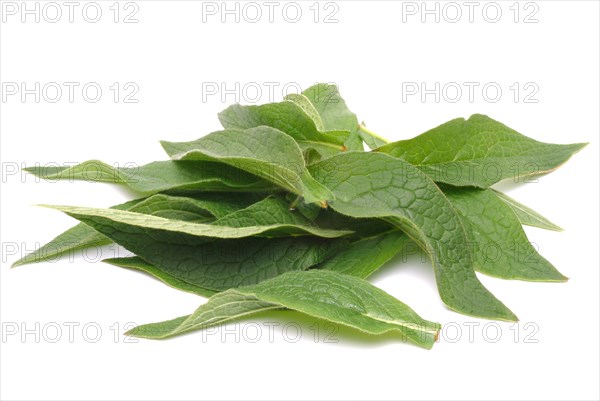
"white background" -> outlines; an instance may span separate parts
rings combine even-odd
[[[301,2],[301,21],[292,24],[282,17],[283,2],[275,10],[273,24],[268,21],[267,6],[259,2],[264,17],[257,23],[204,14],[202,2],[136,1],[132,7],[121,4],[117,24],[112,1],[99,3],[103,13],[99,23],[88,23],[82,16],[83,1],[75,10],[73,23],[68,22],[68,9],[59,2],[63,15],[58,23],[50,23],[55,11],[48,8],[37,24],[34,15],[4,13],[1,29],[1,82],[27,85],[78,82],[71,104],[65,86],[62,99],[52,104],[53,91],[35,102],[34,95],[6,95],[1,104],[1,153],[2,165],[1,224],[2,259],[0,286],[2,327],[0,396],[4,399],[280,399],[284,398],[437,399],[599,399],[598,153],[599,113],[599,4],[594,1],[575,2],[543,1],[520,5],[516,23],[513,2],[497,2],[503,15],[493,24],[495,9],[480,2],[470,23],[467,6],[458,2],[463,17],[454,24],[455,10],[439,2],[440,17],[405,14],[422,3],[342,1],[326,8],[322,2],[317,24],[311,2]],[[427,263],[397,261],[373,277],[374,283],[413,307],[424,317],[447,325],[438,344],[430,351],[400,343],[392,337],[366,338],[341,329],[328,344],[325,323],[290,314],[271,314],[204,335],[197,333],[162,342],[145,340],[129,343],[122,335],[126,322],[147,323],[191,313],[203,300],[169,288],[145,276],[93,261],[96,255],[10,269],[10,263],[75,223],[58,212],[31,206],[40,203],[97,206],[111,206],[133,195],[106,184],[39,182],[15,169],[23,165],[75,162],[95,158],[120,165],[166,159],[157,140],[192,140],[220,127],[215,113],[236,101],[235,96],[208,95],[203,89],[212,82],[232,88],[239,82],[241,103],[251,103],[257,83],[263,90],[261,101],[281,100],[283,84],[308,86],[316,82],[336,82],[352,110],[374,130],[391,139],[409,138],[450,119],[482,112],[538,140],[557,143],[592,142],[562,168],[532,184],[499,186],[566,229],[560,233],[527,228],[531,242],[571,280],[564,285],[480,279],[522,319],[518,325],[491,323],[447,311],[437,296],[432,270]],[[479,84],[471,103],[465,85],[462,98],[452,104],[453,92],[436,100],[433,95],[403,97],[403,88],[424,82],[428,85],[471,82]],[[104,90],[99,102],[92,103],[82,98],[81,87],[92,81]],[[123,103],[123,86],[130,81],[138,86],[137,103]],[[481,88],[490,82],[504,90],[498,101],[482,95]],[[122,89],[116,104],[110,87],[117,81]],[[138,23],[123,23],[123,18],[135,9]],[[324,16],[335,10],[336,23],[323,23]],[[271,100],[265,82],[278,83]],[[282,322],[269,339],[269,323]],[[532,87],[540,89],[533,97],[524,102]],[[103,249],[102,257],[114,257],[114,250]],[[513,83],[522,88],[515,103]],[[523,22],[533,11],[538,22]],[[77,324],[70,342],[68,324]],[[246,8],[246,18],[254,18],[254,10]],[[59,326],[62,336],[53,344]],[[470,341],[468,323],[474,325]],[[103,331],[94,343],[98,327]],[[258,331],[262,339],[252,343]]]

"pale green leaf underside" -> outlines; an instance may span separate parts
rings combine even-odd
[[[322,83],[314,85],[302,92],[302,95],[306,97],[312,104],[317,111],[326,130],[342,130],[350,132],[350,137],[346,140],[345,145],[350,151],[363,151],[364,149],[361,138],[358,133],[358,120],[356,116],[347,106],[340,94],[337,86],[333,84],[325,84]]]
[[[67,206],[43,205],[46,207],[59,210],[87,224],[92,224],[96,223],[108,227],[120,228],[125,231],[130,231],[132,235],[148,230],[153,230],[165,233],[182,234],[199,237],[209,238],[232,239],[260,235],[267,237],[276,237],[284,235],[313,235],[325,238],[335,238],[345,236],[353,232],[345,230],[322,229],[318,227],[288,224],[273,224],[263,226],[259,225],[242,227],[232,227],[173,220],[160,217],[120,210]]]
[[[520,203],[511,197],[501,192],[494,190],[494,193],[511,208],[519,220],[521,224],[540,228],[555,231],[564,231],[561,227],[553,223],[539,213]]]
[[[302,109],[313,121],[317,130],[323,132],[321,131],[325,131],[325,126],[324,128],[323,122],[319,113],[309,99],[305,95],[301,94],[291,93],[286,96],[284,100],[290,101],[294,103]]]
[[[540,255],[528,240],[521,224],[508,205],[501,201],[491,190],[466,188],[456,188],[446,187],[444,192],[452,204],[458,210],[472,240],[475,266],[476,270],[491,276],[506,279],[515,279],[531,281],[542,281],[559,282],[568,280],[553,265]]]
[[[214,220],[211,215],[217,218],[225,216],[250,204],[257,197],[253,194],[205,193],[200,195],[194,195],[196,198],[170,196],[161,194],[157,194],[144,199],[138,199],[114,206],[112,208],[168,218],[173,219],[197,222],[209,222]],[[14,263],[13,267],[29,263],[58,260],[62,256],[71,254],[76,251],[90,247],[97,247],[111,244],[111,240],[84,223],[80,223],[61,234],[48,243]]]
[[[100,161],[92,160],[70,167],[31,167],[24,170],[39,177],[49,180],[80,180],[124,184],[136,192],[147,194],[169,191],[258,191],[271,190],[274,186],[268,182],[256,176],[220,163],[201,161],[159,161],[136,167],[113,167]]]
[[[12,264],[12,268],[31,263],[59,260],[62,256],[71,254],[76,251],[86,248],[94,246],[98,247],[110,244],[112,241],[105,236],[83,223],[80,223],[57,236],[53,240],[25,256]],[[125,203],[113,206],[114,209],[127,210],[144,199],[137,199]]]
[[[403,339],[407,339],[422,347],[432,348],[440,328],[439,324],[424,320],[405,304],[361,279],[330,271],[311,270],[302,272],[290,272],[255,285],[229,290],[214,296],[191,315],[164,322],[139,326],[131,330],[128,334],[146,338],[163,338],[195,330],[203,329],[250,313],[277,308],[287,308],[375,335],[398,330]]]
[[[515,315],[483,286],[475,275],[466,232],[461,220],[454,208],[436,185],[426,176],[413,166],[399,159],[380,153],[370,153],[348,152],[318,163],[310,167],[315,177],[335,194],[336,200],[330,206],[338,212],[349,216],[367,218],[385,218],[404,231],[430,255],[433,263],[439,292],[442,299],[451,309],[469,315],[486,318],[512,321],[516,320]]]
[[[418,167],[435,181],[458,186],[473,186],[486,188],[504,179],[512,178],[516,180],[525,177],[547,173],[557,168],[587,144],[580,143],[564,145],[542,143],[525,136],[499,122],[484,115],[474,114],[467,120],[460,118],[452,120],[412,139],[399,141],[383,146],[376,150],[402,159]]]
[[[287,100],[277,103],[273,103],[256,106],[255,105],[245,106],[235,104],[219,113],[219,119],[224,129],[236,129],[241,130],[264,126],[268,126],[290,135],[303,148],[313,148],[319,152],[331,155],[346,150],[344,143],[351,133],[341,130],[324,132],[318,129],[314,117],[319,117],[318,122],[322,125],[319,115],[307,98],[297,94],[296,101],[299,101],[303,97],[305,101],[302,106],[293,101]],[[307,113],[306,109],[313,113],[312,117]]]
[[[319,202],[327,202],[333,198],[331,192],[314,180],[306,168],[302,152],[297,143],[288,135],[274,128],[262,126],[245,130],[228,130],[215,132],[195,141],[179,143],[162,142],[163,147],[173,159],[184,160],[204,160],[219,161],[263,178],[274,183],[284,189],[304,197],[308,203]]]

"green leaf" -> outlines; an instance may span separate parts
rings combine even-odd
[[[269,127],[263,126],[245,130],[230,130],[214,132],[195,141],[179,143],[162,142],[163,146],[169,155],[174,159],[219,161],[254,174],[272,182],[289,191],[303,196],[308,203],[325,203],[333,198],[331,192],[314,180],[307,170],[302,153],[294,139],[279,130]]]
[[[444,192],[450,201],[459,212],[473,242],[475,269],[490,276],[506,279],[515,279],[531,281],[539,281],[560,282],[568,280],[553,265],[540,255],[528,240],[519,221],[509,206],[504,203],[490,190],[467,188],[446,187]]]
[[[140,258],[136,256],[134,257],[112,258],[102,260],[109,264],[127,269],[139,271],[143,272],[161,281],[171,287],[183,291],[188,292],[208,298],[216,293],[216,292],[191,284],[176,278],[164,272]]]
[[[336,200],[329,205],[339,213],[359,218],[384,218],[404,231],[424,249],[431,257],[441,298],[451,309],[471,316],[510,321],[516,320],[516,316],[481,284],[475,274],[466,231],[455,209],[437,186],[426,176],[413,166],[403,161],[381,153],[350,152],[327,159],[310,167],[314,176],[335,194]]]
[[[221,291],[245,285],[254,284],[292,270],[305,270],[326,259],[342,245],[345,241],[324,240],[313,237],[260,238],[253,237],[235,240],[220,240],[204,244],[177,244],[160,241],[153,244],[162,253],[153,252],[134,245],[129,248],[136,247],[135,253],[164,273],[195,286],[214,291]],[[128,244],[122,243],[127,248]]]
[[[535,211],[503,193],[495,190],[493,190],[496,195],[510,207],[519,220],[521,224],[555,231],[563,231],[563,229]]]
[[[233,227],[264,226],[283,224],[300,227],[317,228],[313,223],[298,212],[290,210],[288,202],[284,199],[274,196],[270,196],[244,209],[239,210],[219,219],[212,224],[216,225]]]
[[[361,278],[366,278],[377,270],[397,254],[405,250],[412,242],[408,236],[400,231],[394,231],[388,233],[379,235],[375,237],[359,240],[351,243],[341,249],[335,254],[317,266],[319,269],[335,271],[341,273]]]
[[[70,207],[54,207],[84,222],[162,271],[176,278],[205,289],[217,291],[245,284],[251,284],[284,272],[288,269],[306,269],[322,261],[346,241],[332,241],[316,237],[252,238],[241,238],[270,232],[274,235],[283,233],[277,231],[285,225],[234,227],[209,225],[172,220],[124,211]],[[332,236],[344,235],[348,232],[305,227],[294,228]],[[219,241],[212,238],[230,239]]]
[[[350,135],[348,131],[333,131],[325,132],[319,131],[313,117],[306,113],[306,109],[311,105],[307,98],[302,107],[295,102],[286,100],[282,102],[259,105],[242,106],[236,103],[219,113],[219,119],[223,127],[227,130],[233,129],[240,130],[255,128],[261,126],[269,126],[287,134],[296,140],[302,149],[314,149],[324,156],[330,156],[346,150],[344,143]],[[309,112],[317,113],[313,106],[313,111]]]
[[[222,217],[247,206],[257,199],[255,194],[206,193],[198,195],[192,195],[196,198],[170,196],[161,194],[157,194],[144,199],[138,199],[111,207],[118,210],[128,210],[134,212],[174,219],[198,222],[209,222],[215,220],[210,216]],[[97,247],[112,244],[111,240],[84,223],[80,223],[61,234],[45,245],[14,263],[12,267],[18,266],[30,263],[55,260],[63,255],[67,255],[75,251],[91,247]]]
[[[174,196],[160,194],[156,194],[140,202],[128,209],[124,209],[132,212],[161,217],[169,219],[201,223],[206,223],[214,221],[214,215],[207,210],[203,201],[191,198]]]
[[[240,191],[264,191],[273,189],[273,185],[253,175],[229,166],[214,162],[164,161],[153,162],[139,167],[113,167],[99,161],[92,160],[70,167],[30,167],[25,170],[39,177],[50,180],[81,180],[125,184],[134,191],[146,194],[168,191]]]
[[[209,220],[220,219],[230,214],[254,204],[258,201],[264,199],[265,195],[256,193],[232,193],[220,192],[212,193],[208,192],[206,193],[189,193],[184,196],[176,196],[164,194],[157,194],[149,197],[129,208],[124,210],[178,220],[191,221],[199,222],[200,219],[204,218]]]
[[[298,311],[308,315],[351,327],[366,333],[377,335],[392,331],[400,332],[402,340],[407,339],[418,345],[428,349],[433,346],[440,328],[439,324],[424,320],[405,304],[361,279],[330,271],[312,270],[301,272],[290,272],[253,286],[243,287],[218,294],[211,298],[191,315],[164,322],[138,326],[127,333],[131,335],[146,338],[164,338],[195,330],[203,329],[218,324],[249,314],[270,309],[286,308]]]
[[[299,94],[291,93],[286,96],[284,100],[290,101],[294,103],[300,107],[313,121],[318,131],[325,131],[325,126],[324,128],[323,122],[319,113],[309,99],[303,94]]]
[[[110,237],[116,236],[125,238],[130,237],[134,239],[147,236],[153,238],[188,236],[197,237],[203,241],[209,238],[232,239],[259,235],[267,237],[276,237],[288,235],[312,235],[327,238],[335,238],[344,236],[353,233],[347,230],[341,230],[323,229],[315,226],[281,223],[266,225],[254,225],[239,227],[232,227],[209,224],[202,224],[168,219],[160,217],[127,211],[118,210],[67,206],[41,205],[50,208],[59,210],[91,226],[95,229]],[[118,243],[122,242],[114,240]]]
[[[344,130],[350,132],[350,137],[346,140],[345,145],[350,151],[364,151],[363,144],[358,132],[359,125],[356,115],[350,111],[340,94],[338,87],[334,84],[320,83],[314,85],[302,92],[302,95],[309,99],[317,111],[326,130]]]
[[[46,244],[22,258],[12,264],[12,268],[31,263],[36,263],[46,261],[53,261],[63,256],[88,247],[109,245],[112,241],[84,223],[80,223],[62,233]],[[144,199],[137,199],[113,206],[113,209],[126,210]]]
[[[264,311],[284,308],[281,304],[263,301],[253,295],[246,295],[236,289],[231,289],[224,292],[218,293],[210,298],[208,302],[199,307],[193,314],[158,323],[147,324],[135,327],[126,333],[126,335],[143,338],[156,339],[163,339],[195,330],[199,330],[203,329]]]
[[[400,158],[418,167],[435,181],[458,186],[473,186],[486,188],[504,179],[512,178],[517,179],[551,172],[567,161],[575,153],[587,144],[581,143],[565,145],[542,143],[522,135],[509,127],[484,115],[474,114],[467,120],[460,118],[452,120],[412,139],[395,142],[381,147],[378,151]]]

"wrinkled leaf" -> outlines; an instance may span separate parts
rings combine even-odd
[[[194,194],[195,198],[169,196],[161,194],[154,195],[144,199],[138,199],[114,206],[112,208],[174,219],[201,222],[209,222],[215,220],[211,216],[218,218],[223,217],[250,204],[258,198],[253,194],[206,193],[199,195]],[[80,223],[61,234],[45,245],[14,263],[13,267],[30,263],[56,260],[61,256],[71,254],[75,251],[91,247],[97,247],[112,244],[111,240],[84,223]]]
[[[308,315],[351,327],[366,333],[377,335],[392,331],[399,332],[403,341],[407,339],[424,348],[432,348],[440,328],[439,324],[424,320],[406,305],[383,291],[358,278],[330,271],[312,270],[301,272],[290,272],[256,285],[229,290],[214,296],[196,310],[193,314],[168,321],[139,326],[129,331],[129,335],[147,338],[164,338],[195,330],[199,330],[256,312],[272,309],[286,308],[298,311]]]
[[[307,269],[322,261],[342,246],[344,242],[322,240],[312,237],[286,238],[269,239],[252,237],[236,240],[220,240],[208,243],[194,243],[192,239],[177,242],[164,240],[160,241],[147,241],[154,249],[125,241],[120,244],[133,251],[157,270],[170,277],[183,282],[206,290],[219,291],[257,283],[290,271]],[[147,271],[148,267],[144,264],[143,268]],[[178,285],[172,282],[172,286]],[[166,281],[163,276],[161,280]]]
[[[400,158],[418,167],[435,181],[458,186],[473,186],[486,188],[504,179],[512,178],[516,180],[553,171],[586,145],[582,143],[563,145],[543,143],[527,137],[497,121],[484,115],[474,114],[467,120],[460,118],[452,120],[414,138],[391,143],[378,149],[378,151]]]
[[[264,178],[295,194],[303,196],[308,203],[318,202],[325,203],[333,198],[331,192],[314,180],[307,170],[302,153],[296,142],[289,136],[274,128],[263,126],[245,130],[230,130],[214,132],[195,141],[182,143],[162,142],[163,146],[169,155],[174,159],[219,161]]]
[[[471,237],[476,270],[491,276],[506,279],[517,279],[531,281],[567,281],[566,277],[556,270],[554,266],[541,256],[528,240],[521,224],[508,205],[503,202],[490,190],[466,188],[446,187],[444,192],[452,204],[458,210]]]
[[[439,292],[444,303],[454,310],[469,315],[492,319],[514,321],[517,317],[481,284],[475,274],[466,232],[456,211],[438,187],[426,176],[410,164],[384,154],[351,152],[339,155],[310,166],[313,176],[334,193],[337,199],[330,206],[338,212],[349,216],[367,218],[385,218],[405,232],[429,254],[433,263]]]
[[[49,180],[81,180],[124,184],[136,192],[147,194],[168,191],[254,191],[263,191],[272,189],[273,185],[253,175],[232,167],[218,163],[202,161],[159,161],[136,167],[113,167],[99,161],[92,160],[70,167],[31,167],[24,170],[39,177]]]
[[[276,237],[284,235],[313,235],[325,238],[335,238],[344,236],[352,233],[351,231],[343,230],[323,229],[315,226],[281,223],[266,225],[252,225],[237,227],[222,226],[218,225],[193,223],[127,211],[108,209],[91,208],[70,206],[57,206],[43,205],[46,207],[59,210],[91,226],[106,235],[119,233],[119,236],[132,238],[150,236],[157,238],[161,237],[185,235],[197,237],[204,241],[208,238],[233,239],[259,235],[269,237]]]
[[[344,143],[348,150],[353,151],[363,151],[364,149],[361,138],[358,133],[358,120],[355,114],[349,110],[336,85],[332,84],[321,84],[314,85],[302,92],[302,93],[312,104],[317,111],[326,130],[342,130],[350,132],[350,136]]]
[[[191,284],[176,278],[164,272],[140,258],[140,257],[135,256],[133,257],[111,258],[102,261],[115,266],[116,266],[132,270],[140,271],[158,279],[172,288],[202,296],[207,298],[215,294],[216,292]]]
[[[395,231],[379,235],[375,237],[362,239],[348,244],[318,266],[319,269],[335,271],[341,273],[361,278],[367,278],[396,255],[401,252],[406,251],[406,247],[412,243],[409,237],[401,231]]]
[[[277,103],[271,103],[257,106],[255,105],[243,106],[236,103],[219,113],[219,120],[225,129],[243,130],[263,126],[270,126],[293,137],[302,149],[313,149],[326,157],[346,150],[344,143],[350,135],[348,131],[332,131],[324,132],[319,130],[313,118],[304,110],[310,106],[310,102],[306,99],[307,104],[303,107],[292,101],[287,100]],[[317,113],[313,106],[312,110]]]

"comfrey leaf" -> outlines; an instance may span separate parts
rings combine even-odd
[[[156,249],[143,249],[139,246],[128,244],[122,244],[135,250],[136,254],[147,263],[141,266],[135,262],[134,267],[144,270],[172,286],[178,288],[178,282],[186,283],[184,290],[189,291],[188,285],[205,290],[217,292],[241,286],[254,284],[290,271],[305,270],[323,261],[342,246],[346,242],[331,240],[320,240],[314,237],[282,238],[269,239],[252,237],[235,240],[219,240],[208,243],[194,243],[191,239],[181,238],[188,242],[156,241],[147,242]],[[148,265],[153,267],[155,271],[150,271]],[[170,281],[166,278],[170,278],[178,281]]]
[[[168,274],[140,258],[136,256],[134,257],[128,257],[104,259],[103,262],[126,269],[140,271],[149,275],[159,280],[173,288],[198,295],[208,298],[217,293],[215,292],[186,282]]]
[[[282,102],[259,105],[244,106],[237,104],[230,106],[219,114],[219,119],[224,129],[236,129],[240,130],[264,126],[268,126],[279,130],[291,136],[300,145],[301,149],[314,149],[323,156],[327,157],[347,150],[344,144],[349,137],[350,133],[346,131],[320,131],[317,126],[320,120],[314,121],[316,111],[314,107],[310,110],[311,104],[306,98],[301,107],[297,103],[301,98],[296,97],[296,102],[286,100]],[[312,116],[306,113],[307,108],[314,115]]]
[[[229,166],[218,163],[202,161],[159,161],[136,167],[114,167],[99,161],[92,160],[70,167],[31,167],[24,170],[39,177],[49,180],[80,180],[124,184],[136,192],[147,194],[169,191],[263,191],[274,189],[273,185],[257,176]]]
[[[298,311],[308,315],[351,327],[366,333],[375,335],[393,331],[398,332],[402,338],[425,348],[432,348],[441,325],[423,319],[406,305],[383,291],[358,278],[330,271],[312,270],[303,272],[290,272],[255,285],[229,290],[214,296],[192,314],[168,321],[138,326],[127,333],[131,335],[146,338],[165,338],[194,330],[198,330],[229,321],[249,314],[272,309],[286,308]]]
[[[245,130],[228,130],[215,132],[195,141],[180,143],[162,142],[163,147],[173,159],[184,160],[218,161],[266,179],[286,190],[302,196],[309,203],[325,203],[333,198],[333,194],[313,178],[306,168],[302,152],[297,143],[288,135],[274,128],[262,126]]]
[[[45,205],[45,207],[59,210],[91,226],[95,229],[110,237],[132,238],[136,240],[143,236],[159,238],[161,234],[177,236],[186,235],[197,237],[202,241],[213,238],[217,239],[232,239],[248,237],[258,235],[268,237],[277,237],[289,235],[312,235],[327,238],[335,238],[345,236],[353,232],[346,230],[325,229],[309,225],[282,223],[263,225],[257,224],[238,227],[233,227],[210,224],[202,224],[170,219],[128,211],[70,206],[55,206]]]
[[[515,321],[517,317],[481,284],[475,274],[466,231],[455,209],[437,186],[426,176],[413,166],[403,161],[384,154],[351,152],[332,157],[310,167],[314,176],[334,193],[337,199],[330,206],[339,213],[354,217],[386,219],[404,231],[430,255],[434,266],[439,293],[444,303],[454,310],[469,315],[492,319]]]
[[[255,194],[209,193],[191,195],[195,198],[170,196],[162,194],[158,194],[142,199],[138,199],[114,206],[112,208],[173,219],[207,223],[247,206],[257,199]],[[84,223],[80,223],[61,234],[45,245],[14,263],[13,267],[31,263],[57,260],[62,256],[71,254],[75,251],[91,247],[97,247],[112,244],[111,240]]]
[[[339,93],[339,88],[333,84],[321,84],[314,85],[302,92],[302,95],[306,97],[312,104],[317,111],[321,119],[323,126],[326,130],[341,130],[348,131],[350,134],[344,145],[351,151],[363,151],[364,149],[361,138],[358,132],[359,125],[358,120],[355,114],[349,110],[344,100]]]
[[[361,278],[367,278],[396,255],[401,252],[405,253],[411,246],[416,247],[407,235],[400,231],[395,231],[378,235],[374,237],[362,239],[348,244],[318,266],[319,269],[329,270],[338,272]]]
[[[510,207],[497,197],[491,190],[447,187],[443,190],[453,206],[457,209],[470,236],[474,253],[475,269],[490,276],[507,279],[515,279],[531,281],[542,281],[559,282],[568,280],[554,266],[541,256],[528,240],[520,222],[512,211]]]
[[[412,139],[399,141],[384,146],[376,150],[402,159],[418,167],[435,181],[458,186],[473,186],[486,188],[504,179],[511,178],[516,179],[551,172],[568,160],[572,155],[582,149],[587,144],[581,143],[565,145],[542,143],[522,135],[509,127],[484,115],[476,114],[467,120],[460,118],[452,120]]]
[[[555,231],[564,231],[561,227],[553,223],[546,218],[530,208],[520,203],[514,199],[503,193],[495,190],[492,191],[496,194],[496,196],[507,204],[512,210],[521,223],[521,224]]]

